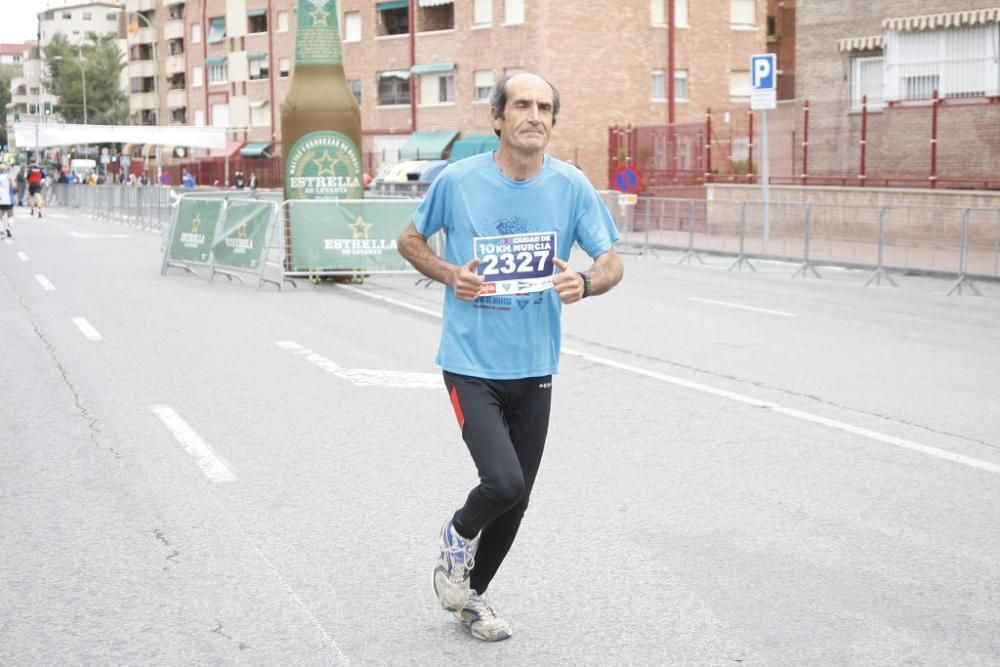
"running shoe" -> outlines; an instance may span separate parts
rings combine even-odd
[[[469,596],[467,602],[461,610],[455,612],[455,616],[460,620],[470,629],[472,636],[480,640],[493,642],[511,638],[512,630],[508,622],[499,617],[495,608],[490,605],[484,598],[473,591]]]
[[[463,609],[470,593],[470,572],[474,565],[474,557],[479,541],[479,535],[470,540],[461,536],[454,530],[451,519],[442,528],[440,539],[440,554],[438,563],[434,570],[433,577],[434,591],[441,605],[447,610],[456,612]]]

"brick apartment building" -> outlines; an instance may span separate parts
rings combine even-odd
[[[796,81],[797,97],[810,102],[808,175],[839,174],[857,177],[861,169],[862,100],[867,97],[865,167],[868,177],[896,176],[896,185],[937,185],[932,166],[932,134],[935,123],[932,96],[936,90],[941,100],[937,106],[937,138],[933,166],[939,179],[995,178],[1000,171],[1000,69],[996,51],[1000,38],[1000,8],[995,0],[937,0],[928,14],[929,3],[918,0],[874,0],[863,3],[804,2],[797,5]]]
[[[668,3],[673,1],[675,16],[675,113],[678,120],[702,118],[706,106],[746,105],[749,94],[748,55],[765,51],[765,0],[619,0],[612,4],[594,0],[341,0],[339,4],[346,74],[362,106],[365,151],[370,163],[395,160],[414,132],[443,132],[463,136],[492,134],[487,103],[490,88],[502,75],[527,69],[547,76],[561,91],[563,108],[549,152],[579,164],[595,183],[604,184],[607,163],[607,126],[667,121]],[[294,63],[295,0],[125,0],[129,14],[128,55],[133,122],[229,126],[232,151],[277,153],[280,149],[280,108]]]

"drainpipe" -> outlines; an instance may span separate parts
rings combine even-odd
[[[415,6],[416,0],[409,0],[408,5],[409,37],[409,59],[410,73],[411,91],[410,114],[411,132],[415,132],[417,127],[417,112],[416,101],[417,89],[415,76],[412,73],[412,69],[415,64],[415,50],[416,28],[415,21],[416,15]]]
[[[672,126],[675,122],[675,38],[676,34],[675,23],[675,0],[668,0],[668,59],[667,78],[668,114],[668,123]]]
[[[275,79],[278,74],[274,61],[273,36],[274,31],[273,27],[270,23],[272,16],[272,0],[268,0],[267,13],[268,11],[268,48],[269,78],[270,98],[269,102],[271,119],[271,139],[272,143],[276,142],[276,133],[277,127],[275,113]]]

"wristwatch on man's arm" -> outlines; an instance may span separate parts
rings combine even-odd
[[[580,274],[583,280],[583,291],[582,298],[586,298],[592,295],[592,290],[591,279],[588,273],[582,271]]]

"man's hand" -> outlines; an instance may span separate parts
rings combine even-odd
[[[553,260],[555,265],[561,272],[553,276],[553,286],[558,296],[564,304],[571,304],[583,299],[584,283],[582,276],[566,262],[556,256]]]
[[[478,259],[474,259],[466,264],[457,266],[452,278],[451,284],[457,298],[467,301],[472,301],[479,295],[484,278],[477,274],[476,270],[480,262]]]

